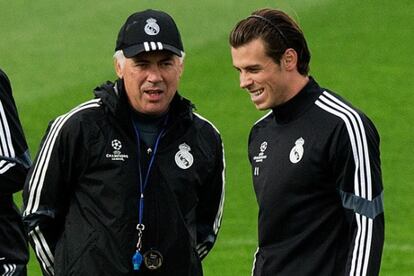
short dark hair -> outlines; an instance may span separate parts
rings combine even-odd
[[[297,71],[303,75],[307,75],[309,71],[310,54],[304,34],[296,22],[287,14],[279,10],[265,8],[253,12],[252,15],[238,22],[230,34],[229,39],[230,44],[233,48],[237,48],[259,38],[263,40],[265,44],[266,54],[274,60],[278,64],[280,64],[280,60],[287,48],[292,48],[297,52],[298,56]]]

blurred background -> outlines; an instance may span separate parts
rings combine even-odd
[[[257,206],[252,186],[250,170],[247,158],[247,137],[252,124],[264,114],[255,109],[246,93],[239,88],[238,75],[232,66],[227,36],[238,20],[246,17],[254,10],[265,7],[280,8],[292,16],[303,29],[312,53],[311,73],[322,86],[337,92],[366,113],[375,122],[381,137],[381,152],[385,201],[386,232],[381,275],[414,275],[414,219],[413,203],[414,189],[413,119],[414,79],[412,46],[414,41],[414,2],[407,0],[384,1],[294,0],[284,1],[212,0],[196,1],[182,0],[98,1],[94,0],[72,1],[63,0],[11,1],[0,0],[0,66],[9,76],[31,153],[34,158],[49,121],[84,101],[93,98],[92,90],[104,81],[115,79],[112,56],[118,31],[130,13],[147,8],[161,9],[171,14],[180,28],[186,53],[185,68],[179,92],[194,101],[198,113],[212,121],[221,132],[225,147],[227,162],[226,200],[221,230],[215,248],[203,262],[205,276],[250,275],[257,242]],[[32,251],[28,275],[41,275],[37,260]],[[21,194],[15,194],[15,200],[21,206]]]

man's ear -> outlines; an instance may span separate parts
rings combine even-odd
[[[184,70],[184,63],[183,61],[180,65],[180,78],[183,74]]]
[[[282,61],[283,65],[287,71],[291,71],[296,69],[297,68],[298,56],[296,51],[292,48],[288,48],[285,52],[282,57]]]
[[[118,78],[122,79],[123,77],[123,72],[122,67],[120,63],[117,59],[114,59],[114,65],[115,71],[118,77]]]

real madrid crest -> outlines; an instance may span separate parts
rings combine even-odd
[[[304,148],[303,146],[305,142],[303,138],[301,137],[295,141],[295,146],[291,149],[289,159],[290,157],[290,161],[295,164],[299,162],[302,158],[304,153]]]
[[[156,23],[156,19],[152,18],[150,18],[146,20],[147,24],[144,27],[144,29],[145,33],[152,36],[153,35],[157,35],[159,33],[160,29],[159,25]]]
[[[191,149],[190,146],[185,143],[179,145],[179,151],[176,153],[175,157],[175,161],[178,167],[179,167],[182,169],[187,169],[191,167],[194,161],[193,155],[190,152]]]

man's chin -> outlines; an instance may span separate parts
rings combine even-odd
[[[264,111],[269,109],[269,107],[268,107],[262,103],[254,103],[253,101],[253,103],[255,106],[257,110]]]

